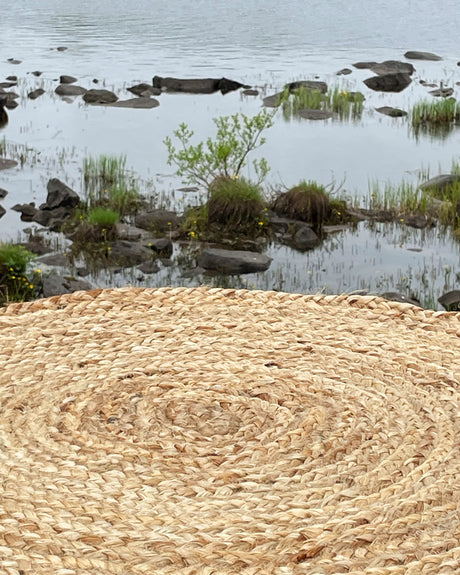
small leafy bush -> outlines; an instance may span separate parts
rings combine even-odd
[[[210,138],[196,145],[190,144],[194,133],[185,123],[180,124],[174,135],[179,144],[179,148],[175,146],[171,138],[167,137],[164,141],[168,151],[168,164],[176,166],[178,175],[184,177],[187,183],[204,185],[207,189],[217,177],[222,176],[233,178],[239,178],[244,167],[248,165],[248,155],[266,142],[262,134],[265,130],[273,125],[274,112],[263,110],[252,118],[243,114],[221,117],[213,119],[217,129],[216,139]],[[256,177],[256,183],[260,184],[267,175],[269,168],[266,160],[262,158],[253,160],[252,164]]]
[[[37,289],[34,280],[30,281],[26,274],[27,268],[35,256],[23,246],[10,243],[4,243],[0,245],[0,303],[3,304],[12,301],[23,301],[31,299],[35,296]]]

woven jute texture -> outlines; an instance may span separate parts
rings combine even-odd
[[[460,568],[460,314],[433,312],[372,297],[306,296],[272,292],[196,288],[122,289],[78,293],[4,308],[0,313],[0,574],[122,574],[274,574],[459,575]]]

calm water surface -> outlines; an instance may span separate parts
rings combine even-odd
[[[285,82],[297,79],[320,79],[348,90],[362,90],[367,100],[362,120],[356,123],[285,121],[279,115],[262,151],[271,166],[270,186],[291,185],[302,179],[314,179],[324,184],[340,181],[349,195],[360,197],[368,193],[369,181],[415,181],[420,170],[429,170],[432,175],[450,169],[452,161],[460,158],[460,129],[454,130],[446,138],[414,137],[404,120],[387,118],[375,112],[375,106],[390,105],[406,108],[427,94],[419,79],[452,86],[459,97],[460,55],[458,0],[416,2],[391,0],[374,3],[360,0],[318,2],[295,0],[232,0],[139,0],[134,8],[129,2],[116,0],[17,0],[2,11],[0,42],[0,81],[12,73],[19,77],[20,106],[10,113],[10,123],[0,131],[10,146],[26,150],[24,168],[0,172],[0,186],[10,191],[3,204],[6,209],[19,202],[45,200],[48,177],[59,177],[80,191],[82,159],[88,154],[127,154],[129,167],[142,178],[152,180],[157,191],[168,194],[181,185],[167,165],[163,139],[185,120],[201,139],[213,134],[213,117],[238,112],[254,114],[260,110],[262,97],[280,89]],[[410,277],[418,289],[429,275],[428,289],[443,290],[447,281],[452,288],[460,266],[458,245],[434,231],[430,234],[415,232],[398,249],[394,229],[370,230],[363,225],[356,231],[344,232],[307,255],[273,247],[274,262],[268,274],[242,279],[247,283],[303,291],[326,289],[343,291],[360,287],[391,287]],[[59,74],[77,75],[79,84],[89,88],[95,78],[122,97],[129,97],[126,87],[141,81],[151,82],[153,75],[230,77],[259,88],[260,96],[249,98],[236,93],[220,96],[161,95],[161,107],[149,111],[89,108],[79,99],[63,101],[53,93]],[[427,50],[443,56],[442,62],[413,62],[417,70],[410,88],[399,94],[380,94],[369,91],[362,82],[371,73],[351,67],[355,61],[401,59],[407,50]],[[22,226],[17,213],[9,211],[0,221],[0,238],[16,237]],[[28,91],[42,86],[47,93],[36,101],[27,100]],[[345,66],[354,70],[351,75],[339,78],[335,73]],[[181,281],[165,273],[150,281]],[[7,62],[8,57],[23,61],[18,66]],[[38,79],[30,73],[36,69],[44,72]],[[67,51],[57,52],[57,46],[67,46]]]

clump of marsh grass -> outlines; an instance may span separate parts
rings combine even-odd
[[[88,206],[99,206],[114,210],[123,216],[124,215],[136,211],[139,204],[139,193],[136,187],[134,180],[128,173],[126,169],[126,156],[118,156],[102,155],[96,158],[90,157],[84,158],[83,168],[84,190]]]
[[[209,187],[209,198],[207,204],[207,212],[208,220],[210,224],[216,223],[227,227],[234,228],[257,226],[260,220],[260,216],[265,204],[260,188],[251,182],[243,178],[234,178],[223,176],[219,176],[213,181]]]
[[[373,211],[381,211],[388,212],[393,217],[400,215],[412,215],[416,214],[425,215],[427,211],[427,204],[426,197],[417,185],[403,180],[400,184],[396,184],[389,182],[385,182],[383,189],[378,181],[369,183],[369,193],[365,201],[365,207]]]
[[[364,96],[359,92],[346,91],[337,86],[325,93],[315,89],[302,86],[291,91],[285,90],[281,99],[283,115],[285,119],[290,119],[294,116],[297,116],[301,110],[307,109],[324,111],[333,113],[335,117],[341,120],[347,120],[351,119],[356,120],[361,118],[363,110]]]
[[[460,107],[455,98],[446,98],[434,101],[426,100],[415,103],[410,112],[410,116],[411,124],[416,134],[421,130],[425,130],[433,134],[447,132],[453,127],[455,123],[460,121]]]
[[[273,202],[273,210],[278,214],[286,217],[308,222],[320,228],[327,218],[330,212],[330,205],[328,193],[324,187],[313,181],[302,181],[296,186],[287,191],[280,194]]]

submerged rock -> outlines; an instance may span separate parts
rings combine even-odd
[[[382,114],[392,117],[400,117],[407,116],[407,112],[398,108],[396,108],[389,106],[384,106],[382,107],[376,108],[376,111]]]
[[[393,73],[389,74],[383,74],[363,80],[366,86],[375,91],[392,92],[401,92],[412,82],[410,75],[405,73]]]
[[[198,265],[206,270],[210,270],[225,274],[241,274],[265,271],[269,268],[272,258],[266,255],[254,252],[238,250],[216,249],[204,249],[201,253],[198,259]]]
[[[285,84],[285,89],[289,90],[290,93],[300,88],[303,88],[311,90],[315,90],[319,91],[324,94],[328,91],[328,86],[326,82],[320,81],[300,80],[302,81],[296,81],[289,83]]]
[[[443,58],[433,53],[420,51],[408,51],[403,55],[408,59],[424,60],[433,61],[439,61]]]
[[[140,96],[136,98],[108,103],[105,105],[108,107],[129,108],[134,109],[150,109],[158,107],[161,103],[159,101],[153,98]]]
[[[324,120],[332,118],[333,114],[331,111],[314,109],[302,109],[297,112],[303,118],[311,120]]]
[[[337,77],[338,76],[343,75],[348,75],[352,73],[352,70],[348,68],[344,68],[336,72]]]
[[[14,160],[2,158],[0,156],[0,170],[3,170],[12,168],[17,166],[18,164],[18,162]]]

